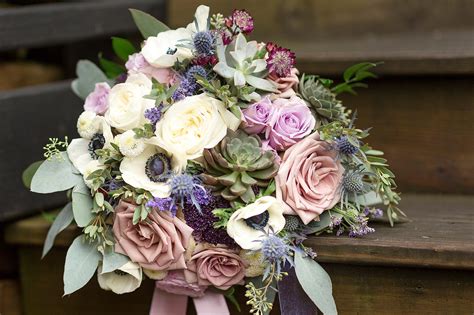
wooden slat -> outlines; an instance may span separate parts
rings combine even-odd
[[[0,142],[0,195],[2,202],[0,209],[0,221],[2,221],[30,213],[36,210],[48,208],[62,203],[66,200],[64,194],[41,195],[29,192],[22,184],[21,175],[23,170],[34,161],[42,159],[43,147],[48,141],[48,137],[63,137],[67,135],[70,139],[77,137],[76,126],[77,117],[82,111],[82,101],[69,89],[70,81],[16,90],[11,92],[0,93],[0,116],[2,120],[0,131],[4,136]]]
[[[9,279],[0,279],[0,314],[5,315],[22,315],[20,300],[20,286],[18,281]]]
[[[255,28],[252,37],[264,41],[272,41],[296,51],[298,66],[301,70],[326,75],[338,74],[351,64],[360,61],[387,61],[387,65],[380,69],[380,73],[400,75],[427,74],[474,74],[474,4],[471,0],[433,1],[407,1],[402,7],[398,0],[342,0],[338,1],[314,0],[265,0],[257,1],[184,0],[170,2],[169,15],[169,24],[174,27],[182,26],[189,22],[196,6],[203,2],[211,7],[213,12],[221,12],[225,15],[230,14],[234,8],[245,8],[254,16]]]
[[[311,237],[307,244],[315,249],[318,255],[318,260],[322,262],[357,264],[428,267],[467,269],[474,269],[474,224],[473,219],[474,197],[433,195],[404,195],[401,207],[413,221],[397,225],[393,229],[386,224],[373,224],[376,229],[376,233],[355,239],[346,237],[326,236]],[[6,235],[7,242],[20,245],[42,245],[50,224],[41,217],[37,217],[17,222],[9,226]],[[71,226],[58,237],[56,246],[69,246],[79,230]]]
[[[160,19],[165,19],[165,0],[99,0],[101,1],[73,2],[37,5],[14,8],[0,9],[0,50],[5,50],[23,47],[47,46],[59,43],[71,42],[104,35],[110,35],[127,32],[136,32],[136,27],[127,8],[135,8],[146,11]]]

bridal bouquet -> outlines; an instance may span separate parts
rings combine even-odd
[[[157,282],[150,314],[177,314],[185,312],[187,297],[193,297],[198,313],[210,308],[220,314],[228,313],[224,297],[237,304],[233,294],[235,286],[244,286],[252,314],[269,314],[275,294],[279,290],[282,313],[290,307],[319,309],[326,314],[336,314],[330,278],[314,260],[317,250],[306,247],[304,241],[309,235],[327,233],[357,237],[375,231],[367,225],[370,218],[386,215],[392,224],[402,213],[397,207],[400,197],[395,191],[394,174],[389,170],[382,152],[371,148],[365,141],[369,131],[354,127],[355,116],[337,98],[338,94],[366,86],[362,81],[375,75],[369,70],[377,64],[361,63],[347,69],[340,83],[314,75],[301,74],[295,66],[296,56],[292,51],[275,43],[251,41],[247,38],[254,28],[253,17],[246,10],[236,10],[228,17],[218,14],[210,15],[208,6],[198,6],[193,23],[173,30],[144,12],[131,10],[132,16],[145,39],[139,50],[126,39],[113,38],[113,48],[122,64],[100,57],[100,68],[88,61],[80,61],[77,67],[78,78],[72,84],[73,91],[84,100],[84,111],[77,120],[78,138],[71,141],[52,138],[45,148],[46,160],[35,163],[25,171],[25,179],[35,193],[67,191],[70,201],[58,214],[45,240],[43,256],[49,251],[57,234],[74,222],[82,232],[72,243],[67,253],[64,272],[64,295],[70,294],[81,288],[96,274],[101,288],[120,294],[135,291],[146,277]]]

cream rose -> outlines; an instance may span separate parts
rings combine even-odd
[[[284,228],[285,223],[285,219],[283,215],[284,206],[282,202],[271,196],[266,196],[258,199],[253,203],[246,206],[235,211],[229,219],[227,227],[227,232],[229,236],[233,238],[238,245],[243,249],[252,250],[256,250],[260,249],[262,245],[260,241],[271,228],[275,234],[279,232]]]
[[[214,147],[225,137],[228,128],[235,131],[240,124],[240,120],[227,110],[222,102],[205,94],[201,94],[186,98],[172,105],[166,112],[156,126],[156,137],[152,138],[153,143],[161,147],[180,160],[182,166],[185,166],[187,160],[198,158],[202,155],[204,149]]]
[[[126,82],[115,85],[111,90],[108,97],[109,108],[105,114],[105,118],[109,125],[116,128],[120,131],[126,131],[143,125],[146,121],[144,114],[145,110],[153,107],[156,104],[154,100],[143,98],[145,96],[150,94],[152,87],[152,81],[145,75],[140,73],[131,75],[127,78]]]

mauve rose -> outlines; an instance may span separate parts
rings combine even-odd
[[[188,283],[185,278],[183,270],[173,270],[175,271],[170,271],[164,279],[155,282],[156,288],[160,289],[169,293],[180,295],[186,295],[192,297],[203,297],[204,293],[208,286],[206,285],[200,285],[196,283]]]
[[[146,219],[133,226],[133,216],[136,205],[121,200],[119,204],[115,209],[115,218],[113,227],[113,231],[116,239],[115,250],[117,252],[129,256],[132,261],[137,263],[144,268],[154,270],[169,270],[182,269],[186,268],[185,257],[184,258],[185,249],[191,238],[192,229],[176,217],[172,217],[168,211],[151,211]]]
[[[190,260],[187,265],[188,269],[184,271],[187,281],[191,283],[196,283],[200,285],[212,285],[222,290],[227,290],[232,286],[238,284],[243,284],[244,282],[246,264],[239,255],[238,251],[232,250],[222,245],[214,246],[200,243],[196,247]]]
[[[173,71],[169,68],[156,68],[149,64],[141,53],[137,53],[130,55],[125,65],[126,69],[127,69],[129,74],[142,73],[150,77],[154,78],[159,82],[163,84],[167,84],[171,85],[176,82],[176,77]]]
[[[298,79],[299,72],[297,68],[292,68],[290,76],[284,77],[279,77],[273,74],[268,75],[268,79],[272,81],[276,84],[278,91],[277,95],[281,98],[289,98],[295,95],[296,93],[294,88],[299,84],[299,77]]]
[[[311,133],[315,126],[316,121],[310,110],[304,101],[300,97],[294,96],[289,99],[280,98],[274,101],[275,112],[270,123],[271,128],[267,130],[266,137],[269,141],[269,145],[279,152],[285,150],[299,141]]]
[[[313,220],[317,219],[322,212],[333,207],[340,199],[340,187],[344,170],[339,160],[335,159],[337,154],[331,147],[329,143],[321,141],[318,133],[314,133],[291,147],[284,154],[276,179],[276,194],[277,198],[283,201],[287,207],[285,209],[285,214],[297,214],[302,220],[306,224]]]
[[[242,111],[244,119],[243,125],[244,127],[243,129],[249,134],[258,134],[263,132],[268,127],[268,123],[270,120],[274,112],[272,103],[269,97],[265,97],[258,102],[252,104],[247,108]]]
[[[107,83],[103,82],[100,83],[96,83],[94,91],[92,92],[86,97],[84,105],[84,110],[87,111],[93,112],[99,115],[103,115],[107,111],[108,107],[108,96],[111,88]]]

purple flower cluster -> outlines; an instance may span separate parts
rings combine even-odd
[[[223,244],[233,248],[237,247],[235,242],[227,233],[225,229],[217,229],[213,227],[214,223],[218,221],[218,218],[213,215],[212,210],[219,208],[229,208],[230,206],[229,202],[219,196],[210,196],[207,204],[201,204],[201,208],[200,210],[193,205],[188,204],[183,211],[185,219],[187,225],[194,229],[193,235],[198,242],[206,242],[217,245],[218,244]]]
[[[359,215],[356,220],[357,224],[351,226],[349,230],[349,237],[358,237],[362,236],[375,232],[375,229],[368,226],[368,220],[366,216],[364,215]]]
[[[173,216],[175,216],[177,211],[177,205],[173,203],[173,199],[169,197],[165,198],[155,198],[147,202],[146,205],[147,207],[159,210],[160,211],[169,211],[171,212]]]
[[[268,52],[267,67],[269,73],[278,77],[287,77],[291,74],[291,70],[294,66],[296,57],[295,58],[295,53],[285,48],[277,46],[272,43],[268,43],[266,47]]]
[[[242,33],[247,34],[251,33],[253,31],[254,27],[254,21],[251,15],[245,10],[234,10],[232,14],[226,21],[227,26],[230,27],[234,26],[238,28]]]
[[[383,215],[383,210],[377,208],[373,208],[365,207],[363,213],[364,215],[370,217],[368,218],[374,219],[381,218]]]
[[[207,74],[205,69],[201,66],[195,65],[189,68],[183,77],[178,87],[174,93],[172,97],[174,101],[178,101],[184,99],[185,97],[194,95],[199,89],[199,85],[196,81],[195,74],[206,78]]]
[[[144,114],[145,118],[149,120],[152,125],[155,126],[157,122],[161,119],[162,115],[163,106],[161,103],[158,107],[154,107],[149,109],[146,109]]]

